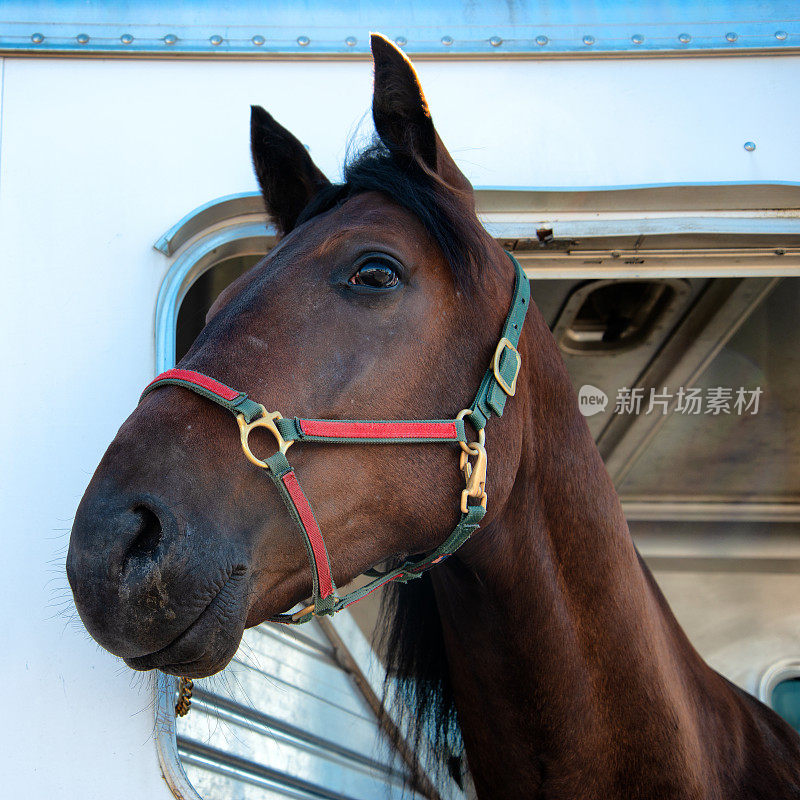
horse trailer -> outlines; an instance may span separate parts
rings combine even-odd
[[[251,627],[228,668],[194,683],[189,714],[176,717],[179,678],[156,670],[135,674],[90,638],[78,617],[65,573],[68,538],[79,501],[105,449],[153,376],[173,368],[195,341],[216,298],[276,245],[280,232],[265,210],[249,151],[251,105],[260,105],[297,136],[327,178],[339,180],[343,163],[373,138],[371,31],[381,32],[408,55],[421,80],[437,131],[473,188],[484,230],[519,262],[569,372],[577,401],[620,499],[635,543],[692,643],[709,665],[800,729],[800,101],[800,15],[789,1],[723,0],[710,4],[678,0],[641,6],[616,0],[530,3],[381,2],[77,2],[0,0],[0,235],[6,284],[4,493],[8,551],[3,608],[6,636],[3,651],[5,791],[9,797],[296,800],[475,797],[463,758],[443,773],[426,769],[426,745],[414,748],[405,717],[380,712],[386,677],[377,631],[380,591],[349,610],[292,629],[267,622]]]

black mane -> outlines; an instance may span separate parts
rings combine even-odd
[[[398,165],[388,149],[379,139],[374,143],[346,163],[344,170],[344,183],[328,185],[317,193],[298,217],[296,227],[318,215],[337,207],[353,196],[368,191],[380,191],[417,216],[437,243],[450,266],[457,286],[468,290],[476,284],[482,266],[489,262],[486,233],[474,212],[471,197],[449,185],[425,169],[404,169]]]
[[[391,712],[400,729],[404,729],[411,735],[408,743],[430,773],[441,775],[446,771],[460,783],[462,778],[463,743],[457,717],[442,629],[430,573],[406,584],[390,583],[383,588],[380,616],[377,628],[380,632],[378,647],[386,668],[384,691],[384,714]],[[428,756],[423,762],[422,742],[428,745]],[[392,681],[395,689],[394,701],[389,687]],[[419,775],[412,775],[412,782],[416,783]]]

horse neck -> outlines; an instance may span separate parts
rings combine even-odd
[[[541,797],[649,796],[638,793],[645,778],[634,769],[629,795],[602,782],[619,779],[625,761],[640,756],[632,736],[662,764],[652,774],[673,776],[686,789],[703,782],[699,737],[714,731],[701,731],[693,707],[694,688],[715,678],[688,643],[633,545],[617,495],[577,405],[567,372],[541,316],[533,309],[522,348],[530,383],[509,400],[505,418],[488,423],[487,434],[522,443],[517,471],[507,479],[512,490],[472,540],[434,574],[434,582],[457,709],[471,770],[481,797],[519,797],[520,786],[540,786]],[[515,447],[490,450],[498,477]]]

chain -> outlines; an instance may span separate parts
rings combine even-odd
[[[176,716],[183,717],[189,712],[191,705],[191,701],[193,690],[193,682],[190,678],[180,677],[178,689],[178,699],[175,708]]]

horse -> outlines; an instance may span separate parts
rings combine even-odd
[[[462,745],[478,798],[709,800],[800,798],[800,738],[778,715],[708,667],[687,639],[632,541],[619,500],[579,408],[566,368],[545,322],[533,303],[514,343],[497,345],[519,288],[518,270],[476,217],[473,189],[439,138],[411,61],[387,39],[373,34],[375,142],[346,165],[343,183],[329,183],[300,142],[259,106],[252,107],[251,139],[254,170],[280,239],[263,260],[224,290],[208,313],[206,325],[178,367],[185,384],[174,376],[147,392],[108,448],[78,506],[66,567],[77,609],[91,636],[132,668],[195,677],[217,673],[232,659],[245,628],[273,618],[294,623],[337,608],[321,585],[341,585],[383,563],[409,580],[385,580],[382,628],[387,671],[403,688],[417,736],[432,739],[434,756],[445,761]],[[328,422],[357,419],[377,430],[385,420],[450,420],[450,440],[330,439],[325,446],[293,448],[291,473],[303,486],[299,495],[264,481],[267,452],[284,459],[291,425],[261,405]],[[502,405],[487,422],[470,404],[479,385],[497,375],[497,353],[513,374],[497,377]],[[440,547],[474,508],[482,516],[451,555]],[[287,618],[283,613],[314,594],[315,604]],[[225,409],[237,412],[241,438]],[[440,553],[421,566],[420,554]]]

